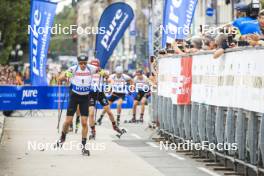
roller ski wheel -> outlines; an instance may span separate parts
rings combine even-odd
[[[82,155],[86,156],[90,156],[90,151],[84,148],[82,150]]]
[[[129,123],[136,123],[138,121],[134,118],[132,118],[132,119],[127,122]]]
[[[62,148],[63,144],[64,144],[65,140],[60,140],[62,139],[58,140],[54,146],[54,148]]]
[[[116,131],[120,134],[115,135],[120,139],[123,134],[127,133],[128,132],[124,129],[119,129],[119,131]]]

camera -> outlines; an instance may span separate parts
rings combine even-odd
[[[249,14],[248,15],[253,18],[257,18],[259,12],[261,7],[260,8],[261,4],[260,6],[260,1],[258,0],[252,0],[252,1],[248,6],[249,10]]]

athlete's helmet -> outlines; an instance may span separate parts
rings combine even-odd
[[[123,73],[123,68],[121,66],[117,66],[115,69],[115,71],[118,75],[119,74]]]
[[[88,56],[84,54],[82,54],[77,57],[78,62],[84,61],[88,61]]]
[[[94,59],[90,61],[90,64],[97,67],[100,67],[100,61],[98,59]]]

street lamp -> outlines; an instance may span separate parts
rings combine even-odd
[[[13,49],[11,52],[11,60],[10,65],[14,65],[17,70],[18,66],[21,62],[20,60],[19,62],[19,58],[23,56],[24,53],[23,52],[21,49],[21,45],[19,44],[17,44],[14,51]]]

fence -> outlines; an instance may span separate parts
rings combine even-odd
[[[230,160],[235,163],[239,163],[254,170],[263,172],[264,163],[262,161],[264,157],[264,71],[264,48],[242,48],[244,49],[229,50],[221,57],[214,61],[211,53],[201,53],[197,55],[187,56],[165,56],[159,59],[158,92],[152,94],[151,113],[152,120],[158,122],[159,131],[175,139],[186,140],[191,140],[196,143],[200,143],[203,141],[216,144],[223,143],[237,143],[237,150],[222,151],[212,150],[211,154],[223,157]]]

